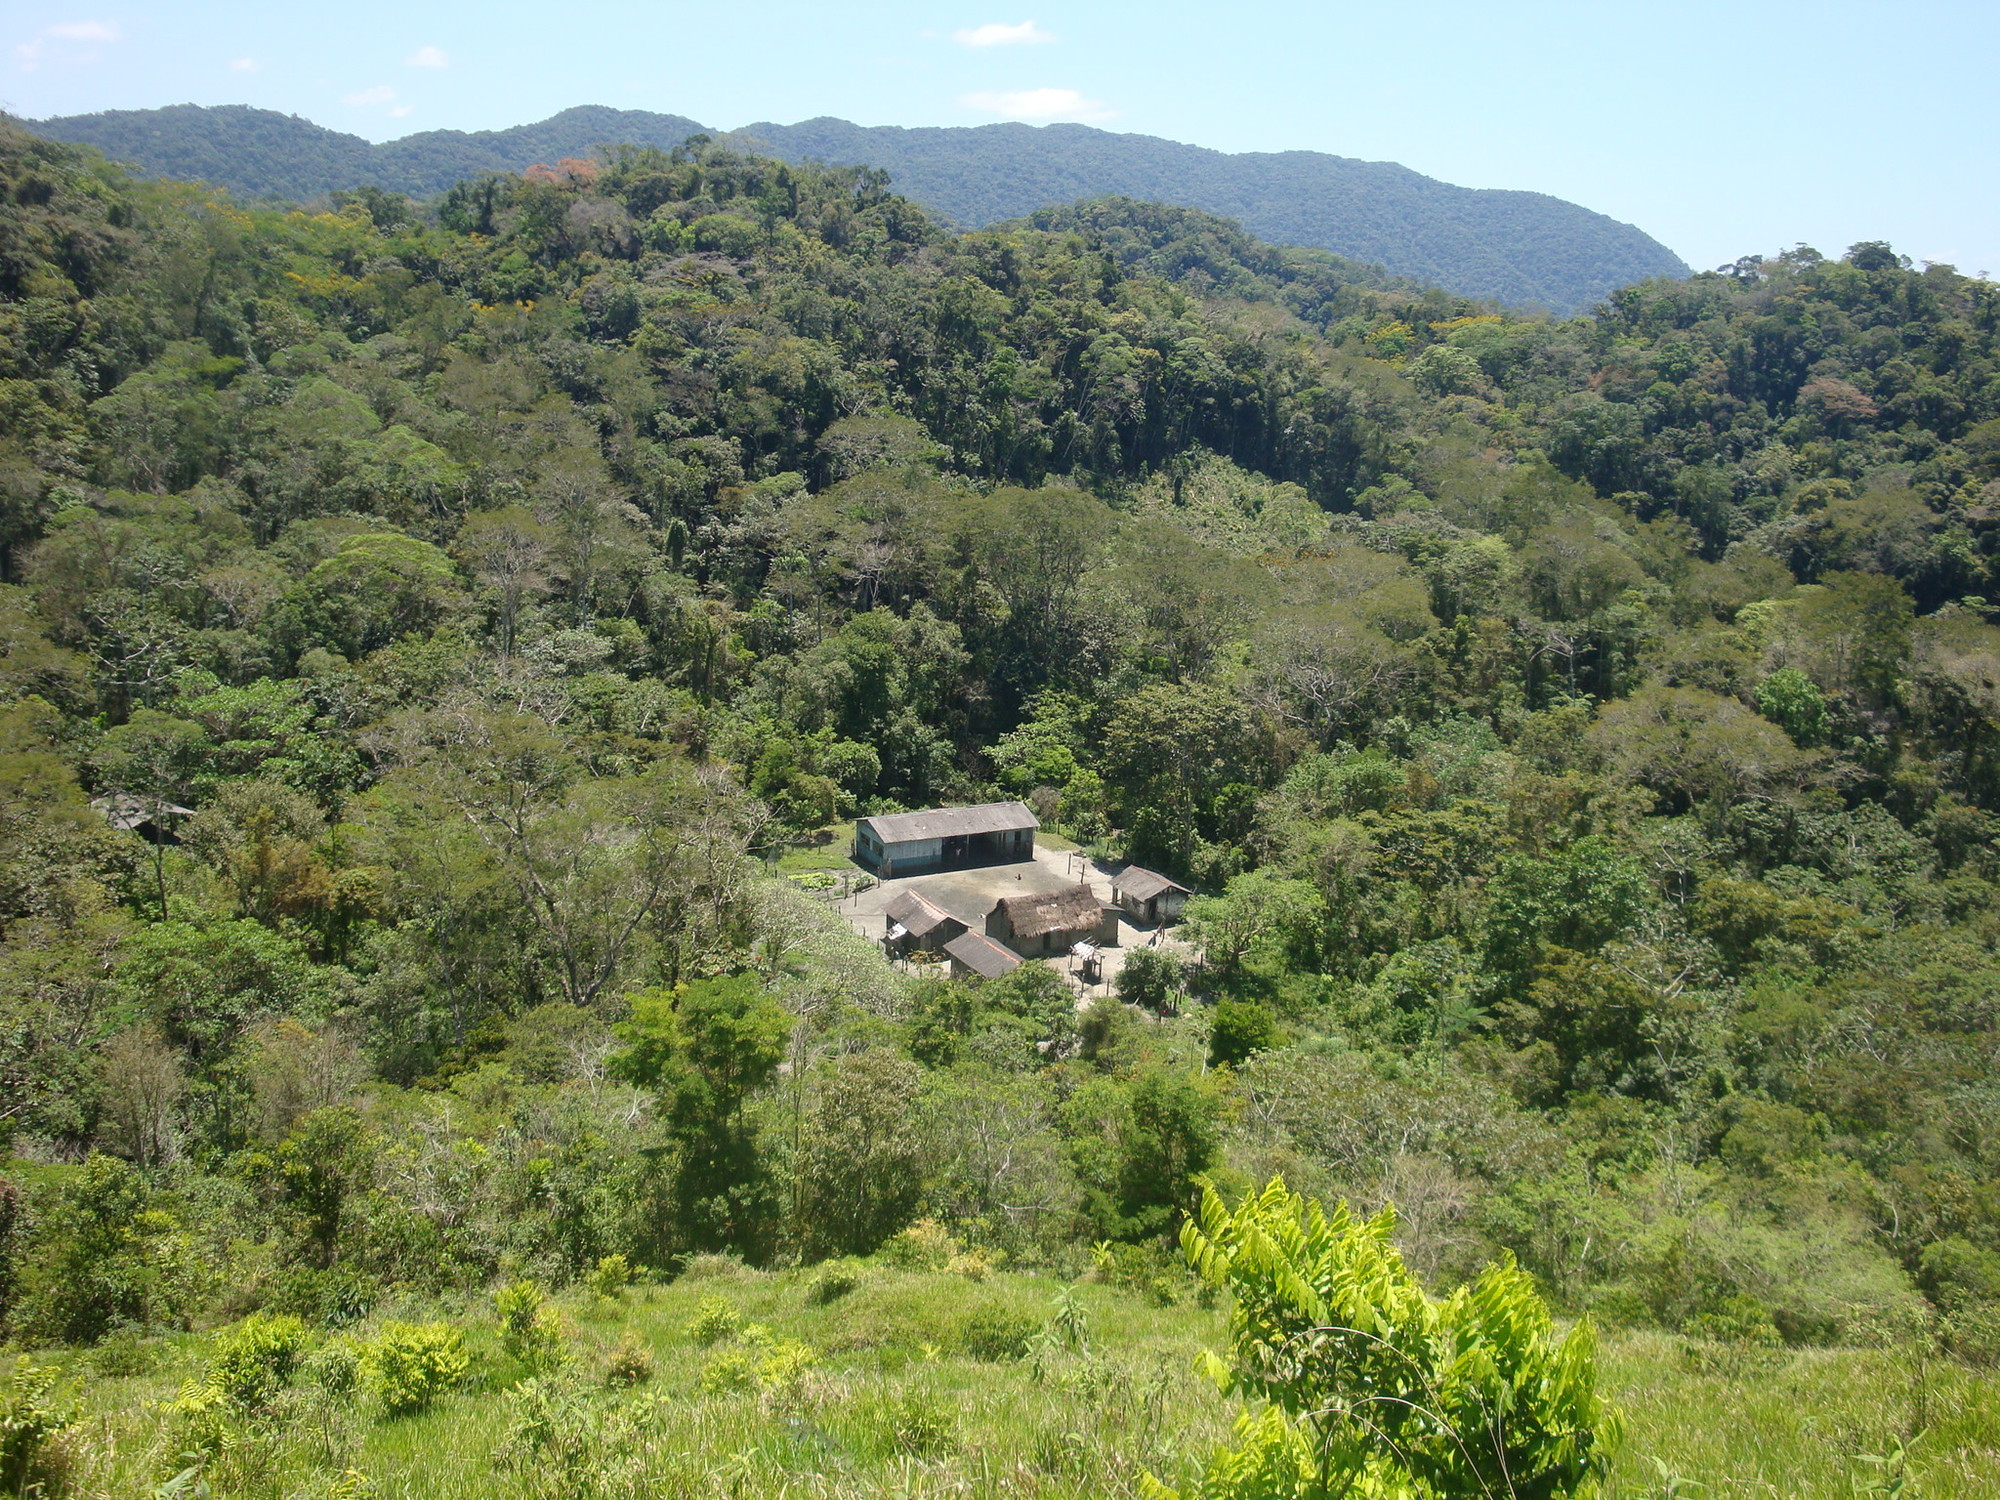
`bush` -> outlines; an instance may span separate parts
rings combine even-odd
[[[247,1409],[260,1409],[266,1405],[290,1382],[310,1346],[312,1338],[302,1321],[294,1316],[257,1313],[217,1335],[207,1366],[207,1382],[234,1404]]]
[[[976,1309],[961,1322],[958,1331],[958,1344],[970,1357],[989,1362],[1011,1361],[1025,1356],[1041,1329],[1040,1321],[1009,1307],[993,1304]]]
[[[852,1261],[835,1261],[823,1264],[808,1282],[805,1289],[805,1302],[811,1306],[825,1306],[847,1296],[863,1283],[865,1275],[861,1267]]]
[[[323,1345],[304,1360],[299,1372],[302,1379],[333,1398],[344,1398],[354,1390],[359,1378],[360,1355],[353,1345],[340,1339]]]
[[[1173,1004],[1184,982],[1184,965],[1178,954],[1162,949],[1141,947],[1129,953],[1117,977],[1115,986],[1118,999],[1126,1004],[1139,1006],[1156,1013],[1163,1012]]]
[[[0,1490],[10,1494],[30,1494],[29,1485],[48,1464],[51,1444],[71,1422],[56,1395],[57,1369],[33,1364],[25,1355],[16,1359],[4,1388],[0,1388]]]
[[[1230,1392],[1265,1404],[1237,1423],[1238,1449],[1216,1452],[1196,1493],[1211,1500],[1248,1494],[1277,1498],[1344,1493],[1573,1496],[1599,1493],[1621,1429],[1618,1416],[1596,1389],[1593,1330],[1586,1320],[1560,1338],[1528,1275],[1505,1259],[1443,1301],[1428,1296],[1390,1243],[1393,1214],[1357,1221],[1341,1203],[1330,1213],[1274,1182],[1232,1212],[1211,1186],[1181,1241],[1191,1267],[1232,1296],[1231,1361],[1206,1357]]]
[[[608,1358],[604,1383],[615,1389],[623,1389],[645,1384],[654,1375],[654,1361],[650,1348],[634,1329],[627,1328]]]
[[[881,1257],[893,1265],[912,1270],[943,1270],[951,1258],[962,1252],[963,1246],[938,1219],[927,1217],[916,1221],[887,1241],[881,1249]]]
[[[1211,1029],[1209,1061],[1214,1066],[1238,1066],[1256,1053],[1268,1050],[1276,1045],[1279,1036],[1276,1020],[1269,1008],[1257,1002],[1224,1000],[1215,1007]]]
[[[690,1257],[680,1274],[680,1279],[689,1282],[709,1279],[732,1278],[745,1274],[745,1264],[740,1256],[724,1253],[703,1253]]]
[[[269,1283],[265,1298],[266,1309],[297,1316],[308,1323],[330,1329],[348,1326],[368,1316],[379,1290],[364,1274],[348,1269],[321,1269],[297,1265],[278,1272]]]
[[[445,1323],[416,1324],[393,1322],[384,1324],[378,1336],[364,1348],[360,1362],[361,1381],[389,1415],[405,1415],[424,1411],[465,1376],[469,1363],[460,1333]]]
[[[531,1281],[521,1280],[494,1293],[494,1304],[500,1328],[500,1340],[504,1351],[534,1375],[549,1374],[561,1368],[566,1361],[559,1314],[547,1304],[541,1288]]]
[[[182,1325],[207,1294],[212,1276],[189,1235],[154,1200],[154,1193],[137,1169],[123,1161],[95,1154],[79,1167],[59,1171],[52,1188],[35,1194],[33,1228],[17,1257],[18,1291],[9,1315],[10,1333],[26,1343],[91,1344],[120,1329]]]
[[[592,1491],[592,1471],[599,1446],[597,1424],[581,1390],[565,1379],[539,1376],[521,1383],[512,1394],[509,1425],[494,1456],[495,1467],[524,1475],[528,1493],[538,1496],[573,1495]]]
[[[1696,1315],[1687,1321],[1684,1330],[1688,1336],[1720,1343],[1769,1347],[1782,1344],[1782,1337],[1763,1304],[1748,1295],[1736,1294],[1725,1298],[1713,1309]]]
[[[704,1362],[699,1379],[701,1389],[710,1395],[748,1389],[755,1383],[758,1360],[754,1352],[744,1347],[733,1345],[713,1352]]]
[[[692,1340],[705,1346],[714,1344],[735,1336],[741,1324],[740,1314],[733,1304],[721,1296],[712,1294],[702,1299],[695,1315],[686,1326],[686,1332]]]
[[[600,1259],[584,1279],[588,1289],[599,1297],[615,1298],[630,1284],[632,1277],[630,1264],[624,1254],[614,1254]]]

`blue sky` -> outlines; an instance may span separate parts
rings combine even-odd
[[[1452,183],[1545,191],[1639,225],[1700,268],[1806,241],[1830,255],[1861,239],[1888,239],[1907,255],[2000,274],[1999,4],[1685,0],[1673,7],[1608,0],[1425,0],[1217,5],[961,0],[863,5],[602,0],[586,5],[350,0],[324,5],[188,0],[6,0],[0,7],[0,106],[29,117],[177,103],[253,103],[378,140],[431,128],[504,128],[586,102],[683,114],[720,128],[833,114],[866,124],[928,125],[1071,119],[1233,151],[1307,149],[1398,162]]]

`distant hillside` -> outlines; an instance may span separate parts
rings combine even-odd
[[[734,135],[781,159],[874,165],[890,171],[899,190],[968,227],[1019,217],[1041,207],[1109,193],[1194,207],[1230,216],[1264,239],[1327,249],[1466,295],[1575,312],[1616,288],[1653,276],[1686,276],[1688,268],[1673,252],[1634,227],[1545,194],[1453,187],[1400,166],[1308,152],[1230,154],[1141,135],[1119,134],[1079,125],[924,128],[866,127],[824,117],[795,125],[754,123]],[[573,108],[537,124],[490,132],[429,131],[379,145],[290,116],[251,108],[182,106],[51,119],[32,127],[56,139],[90,144],[149,173],[213,181],[243,195],[303,198],[365,182],[424,197],[478,171],[510,171],[613,141],[669,147],[707,128],[685,117],[596,107]]]

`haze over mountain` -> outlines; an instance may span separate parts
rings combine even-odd
[[[1334,251],[1458,293],[1568,313],[1588,307],[1611,290],[1653,276],[1685,276],[1687,265],[1643,231],[1562,199],[1525,191],[1470,189],[1437,181],[1391,162],[1369,162],[1308,151],[1230,154],[1158,138],[1071,124],[924,128],[870,127],[825,117],[787,126],[762,121],[732,133],[741,143],[793,163],[808,159],[885,168],[899,191],[970,228],[1021,216],[1041,207],[1109,192],[1227,214],[1264,239]],[[482,171],[512,171],[614,142],[669,147],[709,128],[683,116],[591,106],[570,109],[537,123],[494,132],[430,131],[379,144],[276,112],[241,106],[181,106],[54,118],[30,126],[47,137],[92,145],[152,175],[209,180],[244,196],[301,199],[364,183],[425,197]]]

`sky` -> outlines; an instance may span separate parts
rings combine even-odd
[[[27,118],[179,103],[260,105],[379,141],[425,129],[502,129],[584,103],[682,114],[719,129],[832,115],[870,126],[1077,121],[1230,151],[1310,150],[1399,163],[1449,183],[1547,192],[1641,227],[1700,269],[1805,243],[1831,255],[1860,240],[1886,240],[1912,258],[2000,274],[1999,0],[1781,0],[1639,4],[1629,0],[1372,0],[1265,0],[1255,5],[884,0],[864,5],[597,0],[587,5],[351,0],[329,6],[222,0],[0,0],[0,107]]]

